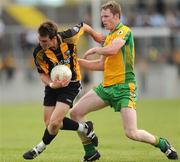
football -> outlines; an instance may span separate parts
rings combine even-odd
[[[72,74],[71,70],[70,69],[70,68],[65,65],[56,65],[51,71],[50,76],[52,81],[54,81],[57,75],[58,77],[58,78],[60,81],[64,79],[65,77],[69,80],[71,80]]]

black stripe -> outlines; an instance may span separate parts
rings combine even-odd
[[[58,62],[64,62],[64,58],[60,47],[59,46],[57,50],[52,51],[55,55],[58,60]]]
[[[74,56],[73,58],[74,50],[74,44],[68,44],[68,49],[69,47],[71,57],[70,58],[70,68],[72,72],[72,79],[70,80],[76,80],[77,78],[77,74],[75,70],[74,61]]]

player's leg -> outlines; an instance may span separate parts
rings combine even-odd
[[[83,127],[85,126],[80,123],[78,123],[66,117],[64,117],[63,120],[63,124],[61,128],[59,129],[64,130],[69,130],[78,131],[76,130],[80,131],[84,131],[85,128]],[[46,127],[48,127],[51,116],[54,110],[54,107],[49,106],[45,106],[44,111],[44,120]],[[90,132],[90,129],[89,130]]]
[[[91,112],[99,110],[105,107],[106,106],[108,105],[98,96],[94,90],[90,90],[89,92],[82,97],[80,99],[73,107],[70,111],[71,118],[74,120],[79,121],[85,122],[84,121],[86,120],[84,119],[87,114]]]
[[[44,122],[46,126],[47,127],[48,127],[51,116],[54,110],[55,106],[44,106]]]
[[[91,122],[83,123],[79,123],[70,119],[66,117],[63,120],[63,126],[60,128],[63,130],[71,130],[80,132],[84,132],[89,139],[92,140],[91,137],[95,137],[92,135],[94,135],[93,130],[93,126]],[[67,104],[71,107],[73,106],[73,102],[75,98],[79,93],[80,89],[81,91],[81,86],[80,82],[71,82],[68,87],[64,88],[61,92],[61,95],[58,95],[57,101],[61,101]]]
[[[55,135],[58,133],[59,129],[64,130],[70,130],[82,132],[86,132],[87,130],[90,131],[90,129],[89,129],[85,126],[84,125],[66,117],[65,117],[67,113],[69,110],[70,106],[66,104],[61,102],[57,102],[57,103],[56,107],[51,116],[47,129],[50,134]]]
[[[160,148],[161,151],[166,154],[166,156],[170,159],[178,159],[177,153],[176,152],[172,146],[171,146],[167,140],[163,138],[159,138],[144,130],[140,129],[137,128],[137,117],[136,110],[132,108],[122,108],[121,110],[123,125],[126,136],[131,139],[134,140],[151,144],[155,146],[156,147]]]
[[[55,137],[57,134],[59,130],[62,125],[63,118],[64,118],[69,110],[69,105],[65,104],[61,102],[57,102],[57,103],[53,111],[50,111],[54,108],[50,106],[48,111],[48,107],[45,107],[45,111],[44,116],[46,124],[48,124],[48,125],[44,132],[42,139],[42,141],[32,149],[23,154],[24,159],[34,159],[36,157],[45,150],[46,146],[51,143],[51,142]]]
[[[42,138],[42,141],[32,149],[26,152],[23,156],[26,159],[33,159],[45,150],[46,146],[47,145],[51,143],[51,142],[55,137],[59,130],[59,128],[63,127],[64,130],[72,130],[82,132],[84,132],[88,130],[90,132],[93,130],[89,129],[89,127],[87,128],[82,124],[72,120],[66,117],[64,117],[67,113],[69,109],[69,106],[66,104],[59,102],[57,102],[57,104],[55,108],[52,106],[45,106],[44,111],[44,120],[47,128],[45,129],[44,134]]]
[[[170,159],[176,159],[177,157],[177,153],[176,153],[168,142],[168,141],[162,138],[159,138],[144,130],[140,129],[137,128],[137,116],[135,108],[137,99],[136,94],[137,89],[135,83],[127,83],[129,84],[119,85],[118,87],[118,91],[117,90],[117,86],[116,89],[116,95],[117,97],[118,93],[119,90],[120,94],[119,101],[115,104],[117,109],[121,111],[122,118],[124,130],[127,137],[133,140],[148,143],[160,148],[162,152],[166,153],[167,152],[168,152],[167,157]]]
[[[78,101],[71,110],[70,113],[72,119],[82,123],[86,120],[84,118],[86,114],[90,113],[90,112],[98,110],[103,108],[108,105],[92,90],[91,90]],[[83,159],[84,162],[87,161],[92,161],[96,160],[100,158],[100,154],[99,153],[95,148],[91,141],[82,133],[78,133],[79,136],[81,140],[84,147],[85,153],[85,155]]]
[[[133,108],[122,108],[121,111],[122,118],[124,131],[125,131],[126,136],[131,139],[152,144],[155,144],[156,142],[156,137],[152,135],[144,130],[137,129],[137,119],[136,110]]]
[[[69,109],[69,105],[66,104],[61,102],[57,102],[56,106],[52,114],[51,115],[47,129],[50,134],[53,135],[57,135],[57,134],[59,130],[62,126],[63,124],[63,120],[67,113],[68,113]]]

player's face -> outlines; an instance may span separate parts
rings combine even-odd
[[[101,12],[101,20],[106,30],[108,30],[112,31],[116,26],[116,16],[112,14],[113,13],[109,10],[111,9],[105,9],[107,10],[102,9]]]
[[[53,39],[51,39],[47,36],[42,36],[44,37],[40,36],[38,37],[40,46],[44,49],[47,49],[53,46],[53,41],[54,43]]]

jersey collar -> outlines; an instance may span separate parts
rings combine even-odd
[[[123,25],[122,23],[118,23],[114,30],[109,33],[110,34],[114,33],[115,31],[120,29]]]

